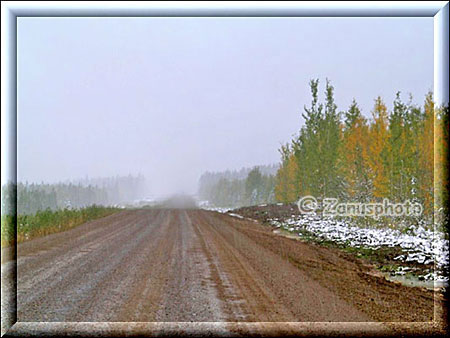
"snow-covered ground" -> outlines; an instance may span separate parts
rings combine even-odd
[[[207,201],[198,201],[197,204],[199,208],[207,210],[216,211],[221,213],[225,213],[233,209],[229,208],[224,208],[216,207],[212,205]]]
[[[330,218],[326,218],[315,215],[292,215],[291,217],[283,221],[276,219],[269,220],[273,226],[284,229],[302,236],[301,230],[306,231],[320,238],[355,247],[361,247],[374,249],[378,249],[383,246],[392,247],[398,246],[402,248],[403,253],[395,258],[396,261],[410,262],[414,261],[420,264],[436,264],[436,269],[435,273],[430,273],[424,276],[425,279],[433,279],[439,281],[446,281],[449,279],[439,274],[440,269],[448,265],[449,241],[444,239],[443,234],[427,230],[421,226],[411,229],[408,234],[402,233],[398,230],[388,229],[364,228],[353,226],[345,222]]]
[[[427,265],[435,263],[435,271],[430,271],[421,277],[426,280],[433,280],[441,282],[448,282],[448,277],[442,275],[441,270],[449,264],[449,241],[444,238],[444,234],[440,232],[427,230],[423,226],[413,227],[406,233],[397,230],[386,228],[364,228],[330,217],[325,217],[314,214],[309,215],[293,215],[289,218],[282,220],[274,218],[269,220],[274,227],[283,229],[303,237],[304,230],[319,238],[354,247],[368,248],[376,250],[382,247],[400,247],[403,253],[393,259],[399,262],[416,262],[420,264]],[[231,209],[214,207],[206,201],[198,202],[199,207],[207,210],[211,210],[223,213],[229,212]],[[409,267],[399,267],[397,274],[401,275],[409,271]],[[235,213],[229,213],[230,216],[241,218],[247,218]]]

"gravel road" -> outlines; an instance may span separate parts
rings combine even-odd
[[[71,230],[26,242],[18,246],[17,277],[17,317],[19,322],[309,322],[433,321],[433,293],[424,289],[412,288],[389,282],[373,274],[359,262],[329,248],[323,248],[273,234],[269,228],[252,221],[210,211],[191,209],[149,209],[145,210],[128,210],[97,220],[89,222]],[[8,269],[8,262],[2,265],[2,270]]]

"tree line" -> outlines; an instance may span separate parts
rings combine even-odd
[[[300,196],[311,195],[317,198],[332,197],[337,198],[341,201],[364,202],[373,202],[387,198],[394,203],[409,200],[423,204],[425,218],[430,221],[436,210],[442,210],[446,204],[448,187],[446,159],[448,140],[448,106],[437,108],[433,102],[432,93],[427,94],[422,107],[412,103],[412,96],[408,102],[403,102],[398,92],[393,103],[393,108],[390,112],[381,96],[375,99],[370,119],[363,116],[355,99],[346,111],[338,111],[334,98],[334,88],[327,79],[324,102],[319,102],[319,79],[309,81],[313,99],[302,115],[305,121],[299,132],[291,141],[280,148],[281,165],[276,175],[275,195],[277,200],[286,203],[297,201]]]
[[[253,168],[244,168],[239,171],[211,172],[207,172],[202,175],[199,181],[199,188],[198,195],[200,199],[206,200],[213,205],[219,207],[227,207],[232,208],[251,205],[255,205],[263,203],[271,203],[275,202],[275,174],[278,168],[277,164],[267,166],[257,166]]]
[[[11,205],[17,203],[17,213],[20,215],[30,215],[42,210],[74,209],[82,208],[93,205],[113,206],[131,202],[134,200],[145,197],[146,186],[146,182],[143,175],[129,176],[119,176],[107,178],[86,179],[75,181],[51,184],[47,183],[33,183],[21,182],[16,185],[10,183],[2,187],[2,201],[4,210],[11,210]]]

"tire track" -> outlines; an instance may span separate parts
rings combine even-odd
[[[356,321],[370,321],[369,317],[357,310],[334,294],[317,283],[284,258],[271,252],[240,232],[223,220],[223,217],[234,223],[240,222],[228,216],[221,217],[209,212],[198,211],[199,221],[205,231],[211,233],[206,237],[211,240],[221,263],[227,273],[233,281],[233,285],[240,289],[241,296],[245,301],[250,321]]]
[[[92,248],[96,250],[84,250],[84,252],[76,252],[81,248],[73,247],[60,257],[57,256],[58,250],[50,250],[52,260],[46,260],[42,266],[36,265],[31,266],[31,272],[24,274],[25,269],[30,268],[29,264],[25,266],[21,265],[19,256],[18,281],[18,321],[96,321],[96,317],[86,318],[86,308],[82,307],[86,299],[92,298],[101,286],[101,281],[111,275],[116,267],[127,260],[129,253],[153,230],[141,213],[138,218],[134,217],[127,217],[117,224],[115,229],[107,228],[112,231],[101,236],[98,232],[89,242],[84,244],[81,249]],[[156,214],[152,213],[150,217],[151,221]],[[47,311],[39,311],[43,306]],[[38,255],[34,260],[40,260]]]

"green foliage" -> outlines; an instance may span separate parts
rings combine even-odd
[[[294,155],[296,163],[290,171],[286,169],[286,173],[279,172],[279,185],[283,176],[288,176],[288,180],[298,185],[297,189],[290,189],[298,192],[292,195],[292,191],[284,193],[279,188],[276,193],[280,196],[290,197],[286,200],[282,197],[283,202],[293,202],[301,195],[313,195],[319,197],[339,197],[342,191],[342,169],[338,160],[341,143],[341,135],[340,115],[334,100],[334,87],[327,80],[325,94],[326,100],[324,104],[319,102],[318,95],[318,88],[319,80],[311,80],[310,84],[312,96],[311,106],[303,108],[306,112],[302,115],[305,121],[304,126],[300,129],[299,136],[293,139],[291,147],[285,146],[281,149],[282,155],[282,171],[288,164],[289,154],[285,153],[289,151]],[[292,172],[294,167],[297,172]]]
[[[449,172],[448,167],[449,149],[449,132],[450,128],[449,117],[449,106],[447,105],[437,110],[435,122],[435,155],[434,159],[435,163],[435,197],[435,208],[434,213],[435,221],[438,226],[441,226],[447,235],[450,233],[449,210]]]
[[[250,205],[253,205],[259,203],[261,198],[262,193],[265,188],[263,182],[263,178],[258,168],[256,167],[251,170],[247,177],[245,181],[245,197],[246,201],[248,201]]]
[[[338,112],[334,97],[334,88],[327,79],[323,104],[319,99],[319,80],[310,80],[312,99],[309,107],[305,106],[303,116],[304,124],[291,142],[281,147],[281,164],[276,176],[276,200],[286,203],[297,201],[300,196],[312,195],[319,199],[326,197],[336,197],[342,202],[373,202],[388,198],[394,203],[409,200],[421,203],[424,207],[424,220],[432,224],[433,203],[442,216],[448,189],[447,168],[444,164],[447,155],[448,133],[448,107],[435,109],[431,93],[427,94],[423,108],[412,105],[411,100],[404,104],[398,92],[393,104],[393,110],[389,112],[381,97],[376,98],[372,114],[372,120],[368,120],[363,116],[355,99],[346,112]],[[433,188],[433,179],[436,167],[441,174],[439,187]],[[437,132],[433,132],[433,120],[437,121]],[[433,162],[433,152],[436,154]]]
[[[18,215],[16,224],[16,216],[8,215],[2,215],[1,220],[1,238],[2,246],[12,245],[17,224],[17,239],[18,243],[37,237],[46,235],[57,232],[64,231],[84,223],[88,221],[100,218],[122,210],[117,208],[107,207],[102,207],[94,205],[89,207],[80,209],[68,209],[53,211],[49,209],[38,212],[32,215]]]
[[[2,187],[2,210],[3,214],[10,214],[16,212],[21,215],[28,214],[35,214],[36,212],[48,209],[53,210],[68,208],[83,208],[92,205],[116,205],[129,202],[144,197],[146,184],[145,179],[142,175],[135,176],[127,175],[129,176],[92,179],[86,179],[75,182],[50,184],[22,183],[15,184],[9,183]]]
[[[198,194],[200,198],[208,201],[215,206],[220,207],[228,207],[232,208],[237,207],[253,205],[264,203],[271,203],[275,201],[275,177],[271,173],[276,171],[276,166],[259,166],[252,169],[243,168],[240,172],[206,173],[200,178],[199,192]]]
[[[16,216],[7,214],[8,215],[1,215],[1,246],[3,247],[9,245],[13,245],[14,243],[15,236],[16,230]]]

